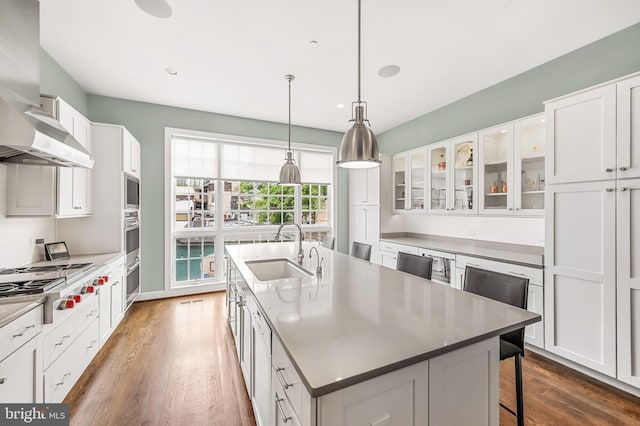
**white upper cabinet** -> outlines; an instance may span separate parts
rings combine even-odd
[[[546,166],[546,183],[551,184],[590,181],[616,178],[616,85],[609,85],[547,103],[545,107],[548,152]]]
[[[350,196],[350,205],[380,205],[380,167],[373,167],[375,168],[361,169],[350,169],[349,174],[350,188],[349,192]]]
[[[123,137],[122,170],[130,175],[140,178],[140,166],[141,162],[140,151],[140,143],[125,129],[123,129]]]
[[[513,122],[479,131],[479,183],[478,190],[480,194],[479,201],[479,213],[484,214],[496,214],[509,215],[513,213],[513,195],[514,191],[513,184]]]
[[[640,76],[617,83],[617,178],[636,178],[640,176]]]
[[[474,152],[477,152],[477,133],[456,138],[449,141],[432,144],[427,146],[428,153],[427,158],[428,194],[427,209],[429,213],[439,213],[472,214],[477,213],[476,192],[477,168],[473,158]]]
[[[426,169],[427,161],[426,157],[427,153],[425,147],[414,150],[393,156],[393,210],[397,213],[402,213],[411,211],[416,212],[422,212],[426,211],[425,203],[426,201]]]
[[[514,202],[514,215],[544,215],[545,160],[545,122],[544,113],[514,122],[514,125]]]

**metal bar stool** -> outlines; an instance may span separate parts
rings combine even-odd
[[[367,244],[356,242],[355,241],[352,243],[351,256],[365,260],[370,262],[371,252],[372,246]]]
[[[422,256],[401,252],[399,252],[397,256],[397,264],[396,269],[401,271],[427,279],[431,279],[432,272],[433,258],[426,256]]]

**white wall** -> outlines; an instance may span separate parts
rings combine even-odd
[[[381,228],[381,233],[400,232],[407,232],[491,241],[538,246],[544,246],[544,218],[498,217],[472,216],[447,216],[420,214],[407,214],[405,215],[395,215],[387,219]]]
[[[44,258],[43,246],[36,247],[32,246],[32,240],[36,238],[44,238],[46,242],[50,242],[54,241],[55,235],[55,217],[6,217],[6,181],[7,169],[6,165],[0,164],[0,268],[7,267],[12,267],[24,265]]]

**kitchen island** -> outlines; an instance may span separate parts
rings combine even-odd
[[[316,426],[362,424],[380,425],[499,424],[499,335],[541,320],[538,315],[317,246],[324,267],[322,275],[316,273],[317,257],[309,258],[310,244],[305,244],[305,258],[301,268],[309,272],[296,278],[258,280],[252,261],[268,259],[295,259],[298,246],[290,242],[228,246],[230,309],[239,309],[233,317],[239,358],[255,368],[242,368],[259,425],[273,425],[288,419],[297,424]],[[271,388],[270,400],[265,401],[266,388]],[[272,371],[257,368],[268,363]]]

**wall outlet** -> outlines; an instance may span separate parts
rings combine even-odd
[[[44,244],[45,241],[44,238],[33,238],[31,241],[31,246],[34,247],[38,245]]]

